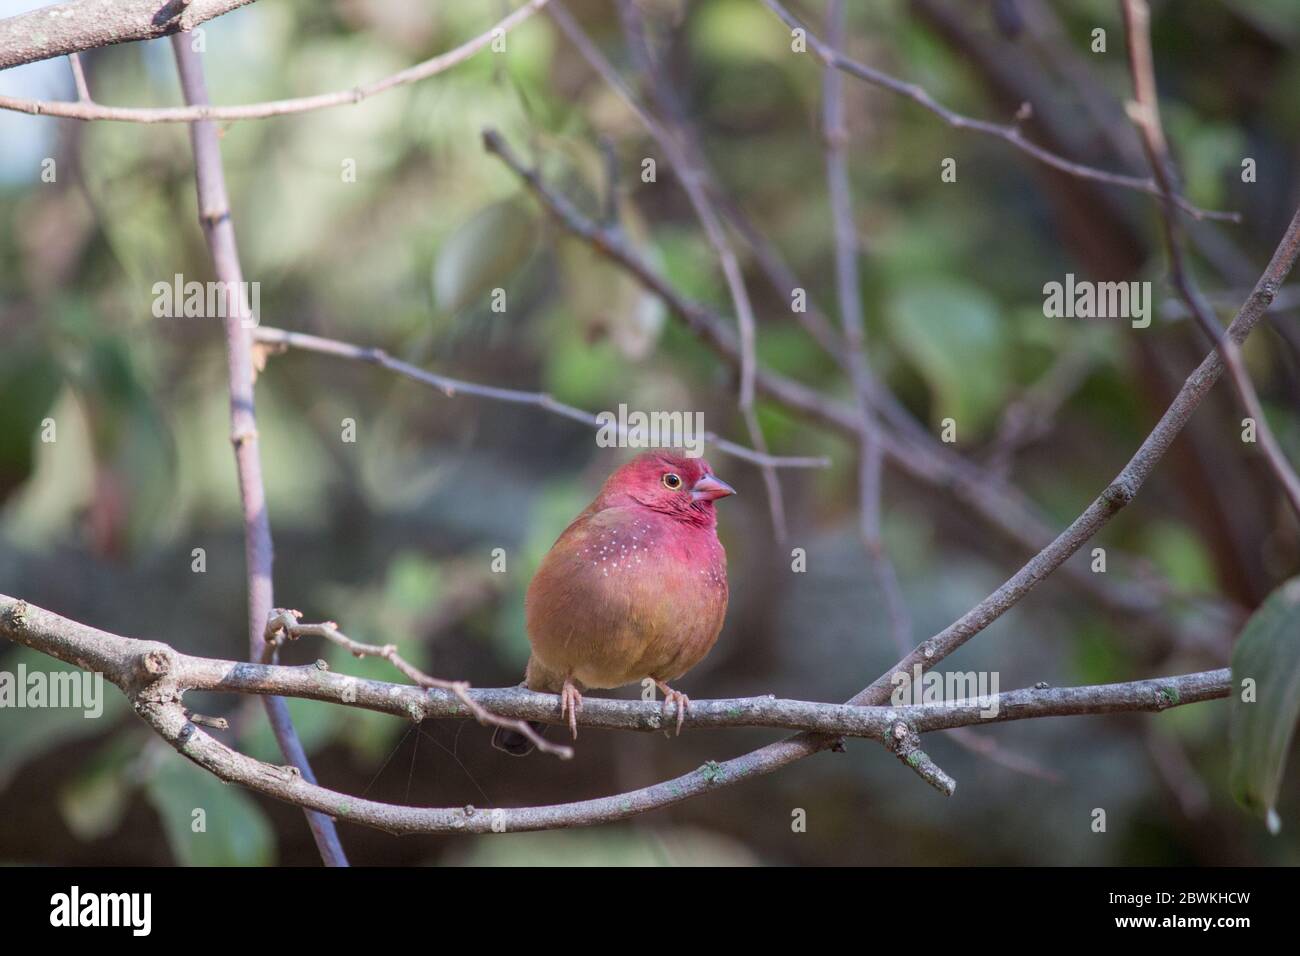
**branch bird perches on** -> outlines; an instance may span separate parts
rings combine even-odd
[[[133,639],[92,628],[9,596],[0,595],[0,636],[102,675],[125,692],[136,713],[176,750],[219,778],[328,816],[397,833],[510,832],[588,826],[624,819],[772,771],[805,753],[835,748],[844,736],[875,739],[937,790],[951,794],[956,783],[918,747],[920,733],[982,723],[1072,715],[1154,711],[1225,697],[1230,691],[1230,672],[1226,669],[1120,684],[1072,688],[1033,688],[962,701],[902,706],[815,703],[767,697],[693,701],[684,723],[687,728],[760,727],[800,730],[800,735],[725,762],[711,761],[691,773],[652,786],[608,797],[543,807],[479,809],[396,806],[338,793],[306,780],[296,767],[275,766],[238,753],[207,732],[182,705],[185,692],[193,690],[303,698],[385,713],[413,721],[474,717],[476,706],[516,721],[562,722],[558,697],[517,688],[474,690],[392,684],[333,673],[321,662],[304,666],[243,663],[184,655],[162,642]],[[665,730],[663,711],[656,702],[588,698],[577,720],[584,726],[646,732]],[[333,626],[304,625],[305,632],[321,636]],[[268,622],[272,632],[292,623],[280,616]],[[333,642],[357,650],[347,638]],[[383,650],[362,645],[365,653]]]

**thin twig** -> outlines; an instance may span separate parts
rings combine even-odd
[[[965,129],[1002,140],[1048,166],[1077,177],[1160,196],[1161,188],[1154,179],[1131,176],[1102,170],[1069,160],[1026,139],[1018,125],[1000,125],[960,114],[938,103],[929,92],[919,85],[901,80],[837,53],[813,33],[777,0],[762,0],[789,28],[805,31],[809,50],[823,63],[910,100],[935,115],[955,129]],[[1221,212],[1204,210],[1180,196],[1175,199],[1179,209],[1194,218],[1239,222],[1240,214],[1233,212]]]
[[[191,105],[186,107],[160,108],[115,107],[83,102],[42,101],[0,96],[0,108],[19,112],[88,121],[122,121],[148,124],[186,122],[201,120],[229,121],[262,119],[354,104],[390,89],[414,83],[445,71],[463,62],[491,43],[494,37],[502,35],[521,23],[547,4],[550,0],[528,0],[525,4],[501,20],[487,31],[451,50],[384,78],[347,89],[309,96],[234,106]]]
[[[956,781],[938,766],[920,746],[920,737],[906,721],[900,719],[892,723],[884,735],[886,746],[907,766],[933,787],[949,797],[956,790]]]
[[[1202,818],[1210,806],[1210,796],[1207,786],[1190,759],[1181,741],[1165,728],[1165,733],[1150,724],[1144,727],[1142,741],[1162,781],[1175,798],[1185,816],[1190,819]]]
[[[1201,294],[1187,266],[1176,216],[1173,211],[1176,205],[1173,165],[1160,117],[1149,28],[1150,12],[1145,0],[1122,0],[1129,60],[1136,100],[1130,107],[1130,115],[1138,129],[1147,156],[1160,187],[1162,232],[1173,284],[1197,322],[1220,351],[1234,389],[1247,414],[1254,420],[1258,439],[1270,468],[1279,482],[1295,515],[1300,518],[1300,480],[1278,443],[1264,413],[1261,402],[1245,368],[1238,345],[1224,333],[1212,309]]]
[[[946,731],[948,738],[964,748],[1010,771],[1051,783],[1060,783],[1062,779],[1061,774],[1022,754],[1003,747],[993,740],[968,727],[960,727]]]
[[[618,421],[604,422],[595,414],[559,401],[546,393],[524,391],[465,381],[429,371],[394,358],[382,349],[360,346],[334,339],[259,325],[252,334],[259,344],[281,349],[290,348],[373,364],[433,388],[449,398],[468,395],[509,403],[533,406],[597,429],[614,426],[622,438],[627,434]],[[700,436],[708,443],[728,455],[757,465],[778,468],[826,468],[831,461],[824,457],[776,456],[754,450],[722,438],[710,431]]]
[[[774,538],[778,544],[784,546],[788,539],[788,531],[784,498],[775,468],[769,464],[761,467],[760,472],[763,481],[773,527]],[[768,447],[755,407],[751,406],[747,408],[741,407],[740,412],[751,441],[760,452],[766,455]]]
[[[213,717],[194,712],[187,708],[182,711],[189,720],[197,725],[209,727],[220,730],[228,730],[230,725],[228,719],[224,717]]]
[[[1237,305],[1250,291],[1239,289],[1226,289],[1204,295],[1205,299],[1215,311],[1234,311]],[[1272,315],[1300,308],[1300,287],[1293,285],[1280,289],[1268,311]],[[1191,312],[1182,300],[1174,296],[1165,300],[1159,308],[1160,314],[1170,319],[1184,319],[1191,316]]]
[[[190,125],[200,223],[219,280],[240,293],[234,310],[223,318],[227,348],[231,433],[237,467],[244,532],[248,599],[248,627],[250,660],[263,660],[265,623],[273,605],[273,546],[261,465],[254,400],[254,377],[250,338],[243,324],[250,312],[229,206],[216,128],[212,122],[204,119]],[[272,696],[265,701],[266,712],[282,752],[308,782],[315,782],[309,760],[283,700]],[[202,104],[208,101],[201,56],[193,51],[186,36],[177,34],[172,43],[186,102]],[[347,861],[332,820],[322,814],[308,812],[308,822],[325,864],[346,867]]]
[[[785,303],[791,307],[794,318],[837,366],[845,367],[844,345],[837,329],[812,297],[811,292],[793,271],[775,245],[759,230],[735,201],[725,193],[714,175],[710,175],[706,185],[715,203],[734,229],[744,240],[769,285]],[[793,311],[793,298],[796,290],[802,290],[805,308]],[[705,163],[705,157],[699,157],[701,164]]]
[[[911,644],[911,623],[894,567],[885,547],[881,533],[883,449],[879,426],[871,408],[871,397],[876,386],[868,359],[858,266],[858,242],[849,177],[847,151],[848,134],[844,114],[841,72],[829,65],[824,69],[822,130],[830,207],[832,214],[836,287],[842,334],[846,344],[848,369],[855,397],[860,426],[859,455],[859,519],[861,536],[878,590],[883,599],[893,641],[902,654]],[[830,0],[827,10],[827,33],[832,49],[842,44],[844,35],[844,6],[842,0]]]
[[[69,63],[74,79],[74,83],[79,102],[84,104],[93,103],[88,87],[83,67],[78,53],[69,53]]]
[[[301,624],[302,612],[290,609],[275,609],[266,623],[266,637],[268,648],[275,647],[283,640],[295,640],[307,636],[316,636],[335,644],[356,657],[381,657],[417,685],[451,692],[480,724],[511,729],[523,735],[540,751],[566,759],[573,757],[573,748],[545,740],[526,721],[499,716],[483,707],[469,694],[470,686],[467,682],[435,678],[412,665],[399,654],[395,644],[373,645],[356,641],[343,634],[334,622]],[[262,663],[270,663],[270,653]]]

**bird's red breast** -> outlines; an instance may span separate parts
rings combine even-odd
[[[725,552],[716,535],[715,499],[735,492],[713,475],[706,461],[654,451],[640,456],[611,475],[594,501],[564,531],[546,555],[530,585],[526,599],[526,623],[533,650],[526,684],[535,690],[557,691],[567,677],[586,687],[609,688],[651,678],[667,682],[681,676],[709,652],[721,629],[728,600]]]

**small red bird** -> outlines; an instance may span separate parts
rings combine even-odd
[[[562,533],[543,560],[525,595],[526,625],[532,649],[524,683],[528,688],[561,695],[561,717],[568,715],[571,732],[577,738],[576,712],[582,708],[581,692],[588,688],[612,688],[651,678],[665,695],[665,713],[676,707],[679,734],[690,698],[668,686],[706,656],[720,633],[729,599],[725,552],[716,534],[715,500],[736,493],[729,485],[715,477],[706,461],[663,451],[642,454],[610,475],[594,501]],[[530,752],[533,745],[519,732],[498,727],[492,739],[495,747],[518,756]]]

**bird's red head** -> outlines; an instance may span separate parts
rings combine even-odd
[[[712,526],[716,519],[713,503],[716,499],[735,494],[733,488],[713,475],[711,467],[703,458],[691,458],[674,452],[656,451],[642,454],[613,473],[604,485],[599,500],[605,507],[631,502],[691,523]]]

